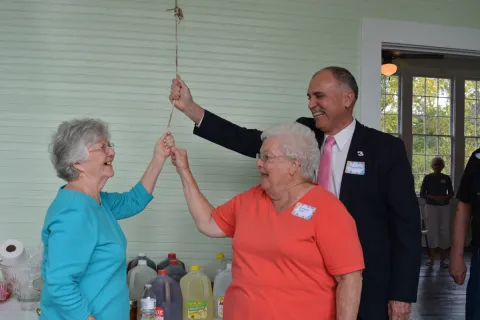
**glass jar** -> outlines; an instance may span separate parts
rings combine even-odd
[[[130,300],[130,320],[137,320],[137,300]]]
[[[38,306],[40,301],[41,293],[39,290],[34,287],[34,281],[41,278],[41,264],[22,266],[8,266],[0,264],[0,270],[7,282],[11,285],[14,296],[19,303],[21,310],[35,310]]]
[[[0,303],[4,302],[4,301],[8,300],[12,292],[11,287],[7,281],[0,279]]]

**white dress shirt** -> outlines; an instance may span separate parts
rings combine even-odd
[[[351,124],[338,133],[332,137],[335,139],[335,143],[332,148],[332,161],[330,177],[330,184],[329,191],[333,193],[339,199],[340,194],[343,172],[347,158],[356,123],[356,120],[354,119]],[[327,136],[326,134],[321,147],[320,152],[322,152],[326,141]],[[317,171],[317,179],[318,177],[318,169]]]

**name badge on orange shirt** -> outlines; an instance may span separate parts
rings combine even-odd
[[[293,215],[307,220],[310,220],[316,210],[317,209],[309,205],[303,204],[299,202],[298,202],[292,212]]]

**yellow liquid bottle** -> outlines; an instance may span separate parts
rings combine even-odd
[[[212,287],[210,278],[200,270],[199,265],[192,265],[188,274],[181,278],[180,283],[183,299],[183,320],[213,320],[214,311]]]

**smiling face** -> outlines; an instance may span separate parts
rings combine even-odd
[[[310,82],[307,95],[309,100],[308,106],[315,120],[316,127],[326,134],[330,135],[334,135],[350,124],[353,119],[353,107],[355,100],[355,95],[352,90],[338,81],[330,70],[324,70],[317,73]]]
[[[76,165],[76,168],[84,175],[90,178],[94,178],[98,180],[105,180],[109,178],[114,176],[114,170],[112,164],[115,156],[115,152],[111,143],[105,138],[92,145],[88,149],[89,154],[88,159]]]
[[[281,138],[277,137],[269,137],[263,143],[259,154],[257,157],[257,166],[261,176],[261,186],[266,192],[271,194],[279,192],[282,188],[287,188],[292,182],[294,177],[298,172],[299,168],[298,161],[297,161],[285,156]]]

